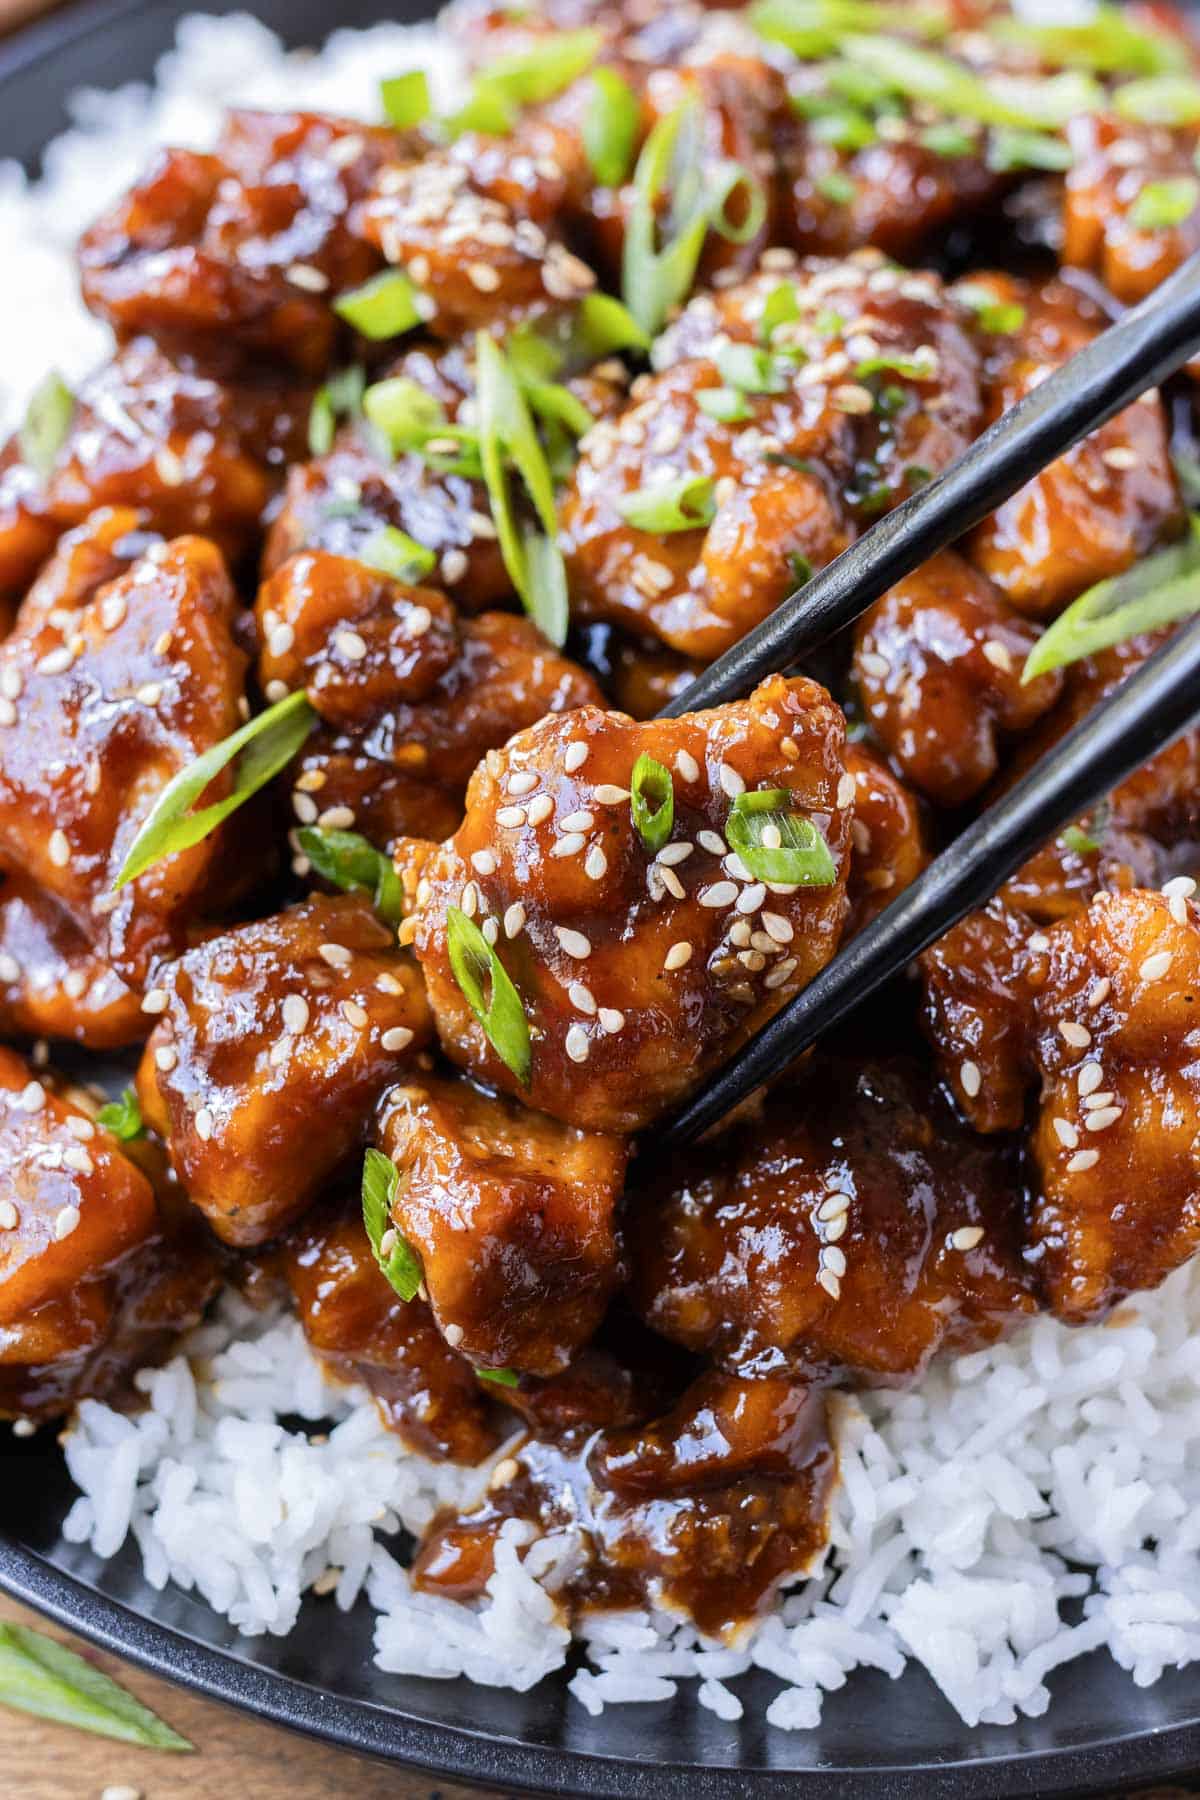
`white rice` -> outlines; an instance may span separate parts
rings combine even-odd
[[[1005,1723],[1046,1710],[1051,1669],[1103,1646],[1140,1686],[1200,1655],[1200,1275],[1186,1269],[1103,1328],[1073,1332],[1043,1319],[1010,1344],[939,1367],[914,1393],[839,1400],[841,1479],[825,1571],[800,1587],[736,1650],[704,1643],[693,1629],[648,1612],[594,1617],[582,1628],[589,1664],[569,1684],[582,1707],[670,1698],[680,1679],[696,1678],[698,1701],[729,1722],[742,1716],[737,1678],[756,1666],[781,1682],[766,1716],[780,1730],[815,1727],[824,1697],[862,1666],[899,1676],[909,1658],[922,1663],[966,1722]],[[69,1468],[82,1493],[66,1521],[67,1537],[109,1557],[133,1534],[151,1585],[192,1588],[243,1632],[286,1634],[311,1587],[346,1609],[362,1597],[376,1610],[376,1660],[384,1670],[526,1688],[565,1663],[570,1642],[552,1597],[580,1550],[564,1532],[534,1543],[519,1521],[506,1526],[485,1603],[471,1608],[415,1593],[384,1539],[401,1525],[416,1533],[442,1504],[466,1504],[485,1489],[489,1468],[465,1471],[405,1452],[364,1393],[328,1382],[292,1319],[262,1317],[233,1296],[166,1368],[139,1376],[147,1410],[133,1418],[88,1401],[65,1442]],[[69,254],[77,230],[133,177],[156,142],[209,143],[227,103],[324,105],[371,118],[379,75],[423,65],[446,95],[456,79],[454,50],[426,28],[337,33],[319,58],[292,58],[250,17],[187,19],[154,87],[79,96],[75,129],[50,148],[45,181],[30,188],[17,169],[0,165],[0,415],[14,416],[31,384],[52,363],[73,378],[106,352],[106,334],[78,308]],[[312,1432],[282,1427],[281,1417],[320,1423]]]

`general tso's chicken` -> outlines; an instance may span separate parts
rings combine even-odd
[[[100,1052],[141,1042],[150,1024],[141,1010],[141,994],[127,986],[100,956],[88,938],[53,896],[19,874],[9,874],[0,885],[0,1030],[7,1036],[69,1040]]]
[[[1022,669],[1040,633],[980,574],[953,551],[942,551],[870,606],[857,628],[853,669],[867,721],[907,781],[943,808],[960,805],[980,791],[997,772],[1005,740],[1028,730],[1055,703],[1063,687],[1062,674],[1054,670],[1023,686]]]
[[[445,1051],[469,1072],[570,1123],[597,1130],[629,1130],[649,1122],[736,1049],[832,957],[843,926],[854,781],[844,767],[842,714],[814,682],[772,677],[747,700],[700,714],[636,725],[622,715],[587,708],[520,733],[479,767],[468,790],[466,819],[455,837],[439,847],[415,847],[407,877],[417,910],[410,926]],[[452,972],[446,913],[458,908],[481,929],[515,984],[529,1029],[530,1068],[527,1086],[497,1054]],[[775,838],[781,824],[738,799],[765,789],[786,827],[817,847],[808,883],[758,879],[732,848],[735,813],[742,843],[756,817]],[[641,801],[651,813],[671,802],[666,834],[652,850],[641,838],[631,804],[631,783],[641,755],[661,769]]]
[[[1030,1078],[1028,992],[1025,981],[1026,962],[1040,954],[1045,941],[1026,916],[994,898],[985,908],[969,914],[927,950],[919,960],[924,986],[924,1023],[943,1077],[974,1129],[980,1132],[1016,1131],[1022,1124]]]
[[[1200,190],[1196,188],[1195,127],[1175,130],[1159,125],[1142,125],[1114,116],[1082,114],[1071,120],[1067,136],[1074,158],[1066,177],[1062,219],[1062,258],[1066,264],[1096,273],[1119,301],[1129,305],[1141,300],[1200,246]],[[1183,202],[1168,205],[1168,216],[1162,216],[1154,198],[1164,191]]]
[[[186,925],[210,904],[224,904],[257,865],[247,856],[238,870],[221,869],[229,827],[153,867],[118,892],[113,888],[135,837],[162,789],[178,772],[243,722],[245,657],[233,639],[236,598],[218,550],[201,538],[183,538],[151,550],[79,609],[34,618],[0,645],[0,867],[35,882],[55,899],[104,958],[131,986],[142,986],[151,960],[180,946]],[[208,789],[213,799],[225,791],[226,774]]]
[[[588,432],[564,498],[561,522],[577,616],[608,619],[706,660],[728,648],[849,542],[859,523],[889,509],[961,452],[977,429],[980,411],[979,358],[967,322],[931,274],[909,276],[868,255],[842,264],[798,264],[787,252],[770,251],[751,282],[693,302],[655,350],[656,373],[635,383],[627,411]],[[682,495],[660,522],[660,496]]]
[[[1015,607],[1035,618],[1053,614],[1094,583],[1121,572],[1176,529],[1182,517],[1177,486],[1170,459],[1164,410],[1153,389],[1068,451],[1005,502],[966,538],[965,552]],[[1002,278],[973,278],[962,287],[975,297],[1018,308],[1023,320],[1013,333],[997,333],[987,376],[987,424],[998,418],[1091,339],[1107,322],[1095,304],[1057,280],[1040,288]]]
[[[328,365],[339,327],[330,303],[342,292],[357,287],[380,268],[380,258],[349,226],[350,207],[365,193],[378,169],[397,158],[397,136],[389,129],[307,113],[234,111],[212,155],[164,149],[137,186],[83,234],[79,248],[83,296],[90,309],[111,323],[122,338],[148,333],[171,354],[186,354],[217,368],[252,365],[264,356],[317,375]]]
[[[18,435],[0,453],[0,592],[21,589],[31,580],[63,530],[79,524],[98,507],[134,508],[143,512],[141,527],[169,536],[196,531],[215,540],[230,556],[238,556],[255,543],[263,511],[282,479],[285,465],[303,455],[312,387],[251,372],[238,380],[220,380],[174,365],[144,336],[123,347],[112,361],[81,383],[67,429],[44,478],[26,464]]]
[[[848,939],[866,926],[921,873],[928,857],[919,808],[913,795],[870,750],[860,743],[847,743],[845,764],[855,783],[854,814],[851,828],[852,858],[846,894],[850,908],[845,934]]]
[[[294,1297],[301,1324],[312,1347],[333,1370],[368,1386],[384,1419],[418,1454],[470,1464],[481,1461],[493,1447],[497,1433],[489,1422],[487,1402],[470,1364],[449,1347],[423,1300],[402,1301],[385,1278],[372,1251],[356,1208],[321,1207],[308,1216],[287,1238],[281,1250],[282,1269]]]
[[[629,1148],[621,1138],[577,1129],[528,1110],[506,1097],[489,1097],[462,1080],[429,1079],[394,1089],[387,1097],[381,1119],[381,1145],[401,1172],[392,1210],[393,1224],[420,1259],[432,1312],[446,1339],[474,1363],[545,1376],[561,1371],[595,1333],[622,1272],[614,1223]]]
[[[738,1130],[730,1142],[697,1151],[675,1186],[637,1198],[630,1207],[629,1250],[635,1303],[653,1329],[739,1373],[855,1377],[891,1384],[917,1378],[937,1351],[984,1344],[1036,1309],[1030,1281],[1023,1269],[1019,1166],[1013,1154],[964,1130],[917,1063],[901,1058],[858,1065],[823,1057],[791,1085],[774,1090],[762,1115]]]
[[[144,1118],[166,1140],[175,1173],[222,1241],[239,1246],[259,1245],[293,1222],[364,1139],[373,1106],[410,1049],[419,1049],[429,1034],[429,1015],[417,972],[363,896],[313,897],[279,915],[209,938],[163,969],[142,1007],[158,1017],[136,1081]]]
[[[582,1534],[582,1563],[557,1596],[571,1608],[578,1604],[626,1607],[650,1604],[687,1615],[708,1637],[733,1639],[768,1606],[782,1582],[810,1569],[824,1542],[836,1464],[823,1397],[785,1379],[740,1381],[711,1372],[693,1384],[673,1410],[649,1426],[567,1435],[560,1443],[531,1439],[497,1468],[488,1498],[478,1510],[434,1521],[421,1546],[413,1570],[417,1586],[461,1600],[482,1594],[493,1569],[495,1538],[504,1519],[524,1518],[544,1530],[576,1529]]]
[[[460,621],[449,603],[435,591],[403,584],[349,557],[306,551],[290,558],[263,586],[258,604],[264,646],[258,670],[268,696],[303,686],[322,723],[294,765],[293,807],[299,822],[354,826],[381,845],[405,834],[439,838],[453,832],[462,820],[464,792],[471,773],[485,753],[544,716],[603,701],[593,678],[551,646],[531,620],[505,613],[487,613]]]

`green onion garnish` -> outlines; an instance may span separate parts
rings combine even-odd
[[[760,335],[763,342],[769,344],[775,330],[781,325],[795,321],[800,315],[799,297],[795,285],[789,282],[781,282],[765,297],[760,323]]]
[[[88,1660],[40,1632],[15,1623],[0,1625],[0,1703],[31,1715],[116,1740],[152,1749],[177,1752],[193,1751],[194,1746]]]
[[[672,776],[666,767],[646,753],[641,753],[633,767],[630,785],[630,803],[632,820],[646,849],[653,855],[669,840],[674,824],[674,793]]]
[[[700,389],[697,395],[697,405],[706,415],[721,422],[731,423],[744,421],[753,415],[742,391],[726,387]]]
[[[918,140],[923,147],[944,158],[957,158],[972,155],[976,148],[977,140],[961,128],[949,123],[938,123],[928,127],[921,132]]]
[[[1047,122],[1042,113],[1030,110],[1004,98],[998,90],[958,61],[899,37],[880,35],[847,36],[841,43],[844,55],[887,81],[894,91],[956,119],[965,118],[988,124],[1037,130]],[[1051,89],[1051,81],[1039,84],[1042,89]]]
[[[550,641],[559,646],[565,641],[568,619],[566,575],[556,538],[557,521],[553,479],[520,385],[503,352],[486,332],[479,332],[476,341],[476,371],[478,434],[482,468],[505,566],[527,611]],[[519,474],[544,531],[544,537],[520,525],[513,504],[505,463],[510,460]]]
[[[625,181],[631,168],[639,127],[639,105],[631,87],[614,69],[603,67],[594,71],[591,80],[592,91],[582,123],[582,140],[591,170],[597,182],[602,186],[617,187]]]
[[[1152,632],[1200,611],[1200,523],[1193,519],[1187,537],[1120,574],[1088,589],[1048,627],[1029,654],[1022,673],[1023,684],[1050,670],[1065,666],[1139,634]]]
[[[400,922],[404,912],[402,888],[392,860],[361,835],[352,831],[304,827],[297,830],[297,844],[318,875],[344,891],[362,891],[371,895],[375,910],[384,921],[394,926]]]
[[[788,559],[792,574],[797,587],[803,586],[811,579],[814,572],[813,565],[810,559],[801,552],[795,551],[789,553]]]
[[[440,129],[451,139],[470,131],[493,136],[508,136],[516,124],[517,109],[500,91],[490,88],[483,79],[477,81],[471,94],[462,107],[439,121]]]
[[[998,172],[1006,172],[1031,169],[1059,172],[1069,169],[1074,161],[1072,150],[1064,138],[1039,131],[1000,127],[993,132],[988,144],[986,161],[989,168]]]
[[[997,301],[989,288],[962,282],[953,289],[954,296],[971,309],[979,329],[988,334],[1011,334],[1023,328],[1027,316],[1025,307],[1018,302]]]
[[[1168,229],[1181,223],[1191,215],[1200,197],[1200,181],[1190,176],[1182,176],[1146,184],[1140,191],[1129,214],[1130,221],[1136,228],[1144,230]]]
[[[814,119],[811,124],[811,135],[816,139],[844,153],[852,153],[867,147],[877,141],[877,132],[874,123],[865,113],[847,107],[824,113]]]
[[[358,560],[406,585],[418,585],[435,567],[437,560],[436,553],[422,545],[401,529],[388,525],[375,532],[355,553]]]
[[[401,270],[391,269],[382,272],[359,287],[339,297],[333,304],[333,311],[363,336],[373,341],[388,339],[402,334],[421,322],[427,310],[418,289]]]
[[[393,377],[371,385],[362,396],[362,408],[368,420],[384,436],[393,454],[418,447],[446,423],[446,415],[439,401],[409,377]]]
[[[476,1368],[475,1373],[479,1379],[501,1387],[514,1388],[519,1386],[519,1375],[513,1370],[506,1368],[486,1369]]]
[[[454,978],[497,1055],[523,1086],[529,1087],[531,1075],[531,1044],[529,1027],[521,998],[494,947],[487,942],[478,926],[457,907],[450,906],[446,916],[447,948]],[[485,990],[485,982],[490,988],[490,996]]]
[[[136,1093],[131,1085],[124,1089],[120,1098],[103,1106],[96,1116],[96,1123],[122,1141],[131,1141],[144,1134],[144,1123]]]
[[[617,511],[636,529],[657,533],[670,533],[707,527],[715,515],[714,480],[708,476],[685,474],[673,480],[633,490],[617,503]]]
[[[847,174],[839,170],[832,170],[816,175],[813,185],[818,193],[833,205],[846,205],[852,202],[857,191],[855,181]]]
[[[787,378],[780,359],[764,348],[742,342],[732,342],[720,346],[716,351],[714,359],[718,370],[727,385],[744,393],[780,393],[787,387]]]
[[[1079,854],[1084,855],[1095,853],[1100,847],[1099,842],[1090,836],[1077,825],[1071,825],[1061,832],[1060,837],[1063,844],[1069,849]]]
[[[784,44],[802,58],[818,57],[836,50],[844,34],[890,28],[925,36],[939,36],[947,30],[950,20],[939,8],[920,8],[882,3],[877,0],[756,0],[747,15],[752,28],[762,36]]]
[[[365,376],[361,367],[353,366],[334,375],[316,392],[310,411],[308,430],[309,451],[314,456],[324,456],[331,449],[339,416],[356,416],[363,407]]]
[[[30,397],[18,435],[18,439],[22,460],[44,480],[49,476],[70,429],[76,403],[70,389],[56,371],[51,371],[41,382]]]
[[[548,33],[534,38],[527,49],[502,57],[489,65],[481,83],[490,91],[499,93],[516,106],[541,104],[557,95],[587,71],[599,53],[603,39],[598,29],[585,29]]]
[[[390,1158],[377,1149],[369,1148],[365,1153],[361,1184],[362,1215],[367,1236],[379,1267],[393,1289],[404,1302],[409,1303],[418,1293],[423,1277],[420,1261],[412,1248],[391,1223],[390,1210],[399,1186],[399,1171]]]
[[[131,846],[115,885],[119,889],[159,861],[197,844],[278,774],[290,762],[308,736],[317,715],[302,691],[295,691],[257,716],[187,765],[167,784]],[[216,776],[236,759],[232,791],[225,798],[193,813],[190,809]]]
[[[1184,127],[1200,122],[1200,82],[1183,75],[1166,74],[1123,85],[1116,90],[1113,99],[1114,110],[1121,116],[1137,122],[1174,128]]]
[[[422,123],[430,114],[431,100],[428,79],[423,71],[413,70],[394,77],[384,79],[379,86],[383,110],[389,122],[399,130],[410,129]]]
[[[736,797],[726,822],[726,840],[755,880],[789,885],[828,886],[835,882],[838,874],[824,837],[811,821],[789,811],[794,797],[789,790],[765,790],[747,791]]]
[[[920,382],[931,379],[937,368],[936,358],[928,353],[884,350],[860,362],[855,369],[855,380],[862,381],[874,373],[893,372],[908,380]]]
[[[1083,22],[1076,24],[1036,24],[1013,18],[997,19],[985,27],[996,39],[1032,50],[1043,63],[1088,70],[1100,74],[1127,72],[1152,75],[1186,65],[1187,55],[1184,45],[1165,35],[1136,26],[1123,8],[1102,4]]]

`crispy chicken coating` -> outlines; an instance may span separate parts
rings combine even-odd
[[[854,814],[851,828],[853,853],[847,888],[850,910],[846,928],[847,939],[872,921],[924,869],[928,856],[918,802],[881,760],[862,744],[847,743],[846,766],[855,781]]]
[[[1139,124],[1114,116],[1082,114],[1070,121],[1067,138],[1074,156],[1065,183],[1062,218],[1062,258],[1065,263],[1097,274],[1119,301],[1131,305],[1144,297],[1200,246],[1200,209],[1194,204],[1177,223],[1141,223],[1138,205],[1145,190],[1165,183],[1194,182],[1196,139],[1194,127],[1178,130]]]
[[[816,683],[773,677],[747,700],[684,718],[643,723],[589,707],[521,733],[479,767],[468,791],[466,820],[453,839],[429,851],[408,877],[417,901],[412,938],[424,971],[443,1049],[466,1070],[508,1091],[522,1093],[521,1083],[495,1052],[453,974],[447,939],[447,909],[459,908],[487,932],[521,997],[532,1043],[527,1103],[582,1128],[623,1131],[648,1123],[730,1055],[832,957],[843,926],[854,781],[845,773],[843,716]],[[756,789],[785,790],[790,807],[812,823],[827,845],[834,877],[826,886],[767,883],[754,877],[725,839],[737,794]],[[670,774],[674,813],[670,842],[648,850],[634,823],[629,795],[635,763],[645,753]]]
[[[628,1147],[620,1138],[570,1127],[505,1098],[489,1096],[460,1080],[429,1079],[392,1090],[381,1114],[381,1143],[402,1174],[391,1213],[396,1228],[420,1258],[433,1315],[448,1340],[474,1363],[549,1376],[563,1369],[594,1334],[621,1274],[614,1216],[622,1188]]]
[[[208,939],[165,968],[143,1005],[160,1016],[139,1069],[137,1086],[144,1117],[166,1140],[175,1173],[222,1241],[239,1246],[259,1245],[294,1221],[364,1139],[376,1099],[396,1074],[404,1055],[430,1035],[428,1013],[418,974],[363,896],[316,896],[271,918]]]
[[[150,1024],[141,1010],[141,997],[110,968],[70,916],[51,894],[19,874],[9,874],[0,886],[0,1030],[7,1036],[70,1040],[99,1052],[142,1042]]]

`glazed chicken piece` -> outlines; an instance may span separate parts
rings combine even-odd
[[[941,807],[955,807],[973,797],[996,775],[1006,740],[1027,730],[1053,706],[1063,688],[1062,673],[1054,670],[1022,686],[1022,669],[1040,634],[982,576],[953,551],[942,551],[870,606],[857,627],[853,668],[867,721],[905,779]]]
[[[1018,610],[1036,618],[1051,616],[1094,583],[1121,572],[1179,527],[1183,517],[1168,448],[1166,418],[1157,392],[1152,390],[1084,439],[1005,502],[965,539],[964,552]],[[1092,301],[1057,280],[1040,288],[999,277],[973,277],[961,287],[977,298],[1022,308],[1023,322],[1014,333],[997,333],[987,372],[985,423],[991,423],[1100,332],[1107,321]]]
[[[847,889],[850,908],[845,935],[847,939],[869,924],[923,870],[928,858],[919,808],[913,796],[874,753],[860,743],[846,744],[846,768],[855,781],[854,815],[851,828],[853,853]]]
[[[349,209],[368,189],[378,170],[397,159],[398,141],[393,131],[314,113],[231,111],[212,155],[170,148],[161,152],[139,184],[85,232],[78,247],[85,304],[125,339],[146,332],[171,355],[185,354],[216,368],[251,366],[264,357],[318,376],[330,360],[339,329],[331,301],[364,282],[380,268],[380,258],[349,226]]]
[[[485,752],[544,716],[602,700],[592,677],[555,651],[529,619],[500,612],[459,621],[451,604],[433,590],[409,587],[350,558],[305,551],[288,560],[264,585],[257,605],[265,644],[258,671],[269,696],[303,686],[321,721],[295,765],[293,807],[300,822],[352,825],[382,845],[402,835],[445,836],[461,823],[466,781]]]
[[[1194,202],[1174,223],[1142,221],[1147,206],[1153,218],[1155,190],[1166,184],[1186,195],[1188,183],[1195,185],[1195,127],[1177,130],[1135,123],[1115,116],[1083,114],[1070,121],[1067,134],[1074,158],[1064,184],[1062,258],[1065,263],[1097,274],[1117,299],[1127,305],[1141,300],[1200,246],[1200,210]]]
[[[63,531],[80,524],[98,508],[131,508],[140,511],[138,528],[172,536],[193,531],[211,537],[231,556],[240,556],[257,538],[263,511],[281,481],[285,464],[304,455],[312,386],[248,373],[239,380],[219,380],[174,365],[144,336],[123,347],[114,359],[81,383],[67,431],[44,478],[24,462],[19,435],[0,450],[0,592],[21,590],[29,583]]]
[[[915,1380],[940,1348],[959,1351],[990,1342],[1036,1307],[1023,1264],[1020,1170],[1014,1154],[965,1131],[915,1060],[899,1057],[861,1064],[824,1056],[790,1084],[773,1090],[762,1116],[737,1129],[730,1140],[698,1150],[672,1186],[631,1198],[629,1240],[634,1302],[651,1328],[739,1374],[858,1378],[889,1385]]]
[[[773,676],[743,701],[696,715],[640,724],[593,707],[541,722],[486,759],[471,779],[465,822],[449,842],[410,851],[406,880],[417,910],[401,934],[411,936],[424,971],[443,1049],[468,1072],[571,1124],[595,1130],[629,1131],[651,1121],[728,1057],[831,958],[843,927],[854,781],[844,769],[842,713],[815,683]],[[488,937],[518,992],[530,1032],[531,1066],[527,1088],[493,1048],[452,972],[447,936],[449,908],[462,909]],[[827,886],[758,881],[727,843],[737,794],[769,789],[794,818],[807,819],[828,848]],[[673,791],[673,824],[660,849],[648,850],[633,820],[629,786],[641,755],[658,762]]]
[[[144,1118],[165,1140],[182,1187],[224,1242],[243,1247],[261,1244],[292,1222],[364,1139],[373,1106],[411,1048],[419,1049],[430,1033],[428,1013],[417,972],[362,896],[315,897],[276,916],[209,938],[163,970],[143,1007],[160,1016],[138,1072],[137,1087]]]
[[[770,251],[762,271],[742,286],[695,300],[655,349],[656,374],[636,381],[625,413],[595,427],[580,441],[580,456],[563,498],[562,531],[576,616],[611,620],[640,635],[652,635],[687,655],[711,660],[762,620],[786,595],[846,546],[861,522],[889,509],[961,452],[976,432],[980,410],[978,357],[966,320],[932,275],[905,275],[868,254],[841,264],[799,264],[785,252]],[[685,479],[698,484],[699,522],[638,526],[622,511]],[[782,291],[786,316],[763,346],[763,307]],[[705,407],[728,405],[732,395],[734,420],[711,416]]]
[[[248,855],[233,872],[223,866],[229,827],[157,865],[119,891],[113,890],[127,853],[161,791],[180,770],[241,725],[246,658],[233,640],[236,597],[218,550],[202,538],[183,538],[149,552],[76,611],[57,612],[16,631],[0,646],[2,749],[0,756],[0,867],[35,883],[56,900],[80,932],[131,987],[142,987],[151,960],[180,947],[187,925],[213,903],[225,904],[258,864]],[[227,773],[207,790],[214,800],[226,791]]]
[[[485,1396],[469,1363],[449,1348],[423,1300],[401,1301],[377,1264],[356,1208],[324,1207],[311,1214],[289,1235],[281,1249],[282,1267],[309,1344],[333,1370],[370,1388],[384,1421],[418,1454],[474,1465],[487,1456],[496,1440]]]
[[[473,1363],[545,1376],[557,1373],[593,1337],[622,1272],[614,1225],[628,1151],[622,1139],[565,1125],[504,1097],[487,1096],[462,1080],[430,1079],[396,1088],[388,1095],[381,1114],[380,1141],[402,1176],[392,1206],[392,1222],[420,1259],[433,1316],[448,1341]]]
[[[0,885],[0,1032],[7,1036],[70,1040],[99,1052],[142,1042],[150,1024],[141,1010],[141,997],[109,967],[71,917],[51,895],[20,874],[8,874]]]
[[[581,1537],[582,1565],[557,1594],[573,1613],[595,1606],[657,1606],[688,1615],[708,1637],[733,1640],[771,1603],[780,1583],[809,1569],[825,1543],[827,1510],[836,1470],[823,1396],[782,1378],[743,1382],[714,1372],[701,1377],[670,1412],[651,1425],[566,1435],[559,1443],[531,1439],[498,1467],[488,1498],[478,1510],[434,1521],[419,1550],[412,1574],[418,1587],[461,1600],[478,1596],[492,1573],[495,1540],[506,1519],[527,1519],[543,1530],[576,1530]]]
[[[1029,1048],[1028,990],[1025,975],[1027,962],[1041,955],[1045,937],[1035,931],[1029,916],[994,898],[986,908],[969,914],[920,956],[919,963],[924,984],[924,1022],[941,1075],[976,1132],[1016,1131],[1022,1125],[1032,1070]]]

